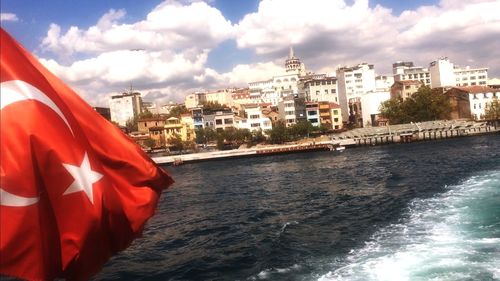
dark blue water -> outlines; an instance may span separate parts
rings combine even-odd
[[[94,279],[101,280],[377,280],[500,280],[500,142],[500,134],[430,142],[349,149],[339,154],[323,152],[208,162],[167,168],[177,181],[172,188],[163,194],[157,213],[145,229],[144,237],[135,241],[131,247],[113,258]]]

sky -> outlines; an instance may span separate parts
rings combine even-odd
[[[144,100],[162,103],[183,101],[186,95],[193,92],[230,87],[246,87],[249,82],[269,79],[284,72],[284,63],[290,47],[294,48],[295,54],[305,65],[307,71],[332,75],[339,66],[349,66],[364,62],[374,64],[377,74],[390,74],[395,61],[413,61],[416,65],[427,67],[431,61],[447,56],[456,66],[489,67],[489,78],[500,77],[500,0],[424,0],[414,1],[380,0],[164,0],[139,1],[135,0],[96,0],[78,1],[56,0],[1,0],[1,26],[37,57],[47,67],[69,85],[93,106],[107,106],[110,96],[122,93],[131,87],[142,94]]]

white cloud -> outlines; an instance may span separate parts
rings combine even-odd
[[[259,54],[274,59],[285,53],[288,46],[293,45],[308,67],[314,69],[333,69],[339,64],[353,64],[365,61],[375,63],[375,67],[383,72],[388,72],[393,61],[404,59],[411,60],[424,65],[442,55],[448,55],[454,62],[462,64],[474,59],[478,66],[500,66],[500,50],[493,47],[500,45],[500,1],[462,1],[442,0],[438,6],[425,6],[396,15],[390,9],[380,6],[370,7],[368,0],[356,0],[350,5],[342,0],[315,0],[307,1],[285,0],[264,0],[260,2],[258,11],[245,16],[236,27],[236,39],[239,47],[253,49]],[[500,75],[500,68],[496,73]]]
[[[52,23],[40,47],[40,53],[46,55],[55,55],[54,59],[41,59],[44,64],[75,88],[81,89],[80,93],[92,103],[102,103],[103,99],[97,95],[101,93],[108,93],[124,88],[131,82],[136,89],[147,92],[165,90],[167,96],[177,97],[186,93],[179,90],[195,87],[200,83],[193,77],[206,73],[205,66],[210,49],[233,36],[233,27],[222,15],[219,11],[203,2],[191,1],[186,6],[174,1],[165,1],[153,9],[144,20],[129,24],[120,23],[126,16],[125,10],[111,10],[102,16],[96,24],[86,29],[72,26],[64,33],[59,25]]]
[[[62,55],[66,57],[81,53],[86,54],[93,54],[128,49],[144,49],[148,51],[176,50],[181,51],[186,48],[196,47],[200,50],[213,47],[232,36],[233,28],[218,10],[203,2],[195,2],[185,6],[169,0],[160,4],[149,13],[145,20],[130,24],[125,24],[118,22],[126,16],[125,10],[111,10],[100,18],[97,24],[85,30],[72,26],[63,34],[59,25],[53,23],[41,45],[42,51]]]
[[[17,22],[19,20],[16,14],[10,13],[0,13],[0,21],[3,22],[11,21],[12,22]]]
[[[245,85],[249,82],[268,79],[283,71],[282,64],[290,46],[294,46],[296,53],[306,64],[308,70],[334,73],[337,66],[365,62],[374,63],[378,73],[389,73],[392,63],[398,60],[411,60],[423,66],[440,56],[447,56],[456,64],[467,64],[490,67],[490,76],[500,75],[500,12],[500,1],[462,1],[442,0],[438,5],[424,6],[395,15],[389,8],[378,5],[370,6],[368,0],[345,1],[341,0],[261,0],[257,12],[246,15],[238,24],[233,25],[216,9],[204,2],[193,0],[172,1],[168,0],[155,7],[143,20],[125,24],[126,14],[125,10],[111,10],[102,16],[96,24],[88,28],[73,26],[64,31],[57,23],[51,25],[40,47],[43,55],[56,55],[50,59],[42,59],[43,63],[72,86],[93,104],[107,105],[107,97],[128,88],[130,83],[148,97],[182,101],[184,96],[191,91]],[[253,50],[257,60],[243,65],[236,60],[232,69],[226,73],[207,67],[207,59],[213,49],[223,41],[235,39],[238,47]]]

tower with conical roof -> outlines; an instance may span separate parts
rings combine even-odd
[[[293,47],[290,47],[289,52],[289,56],[287,60],[285,62],[285,68],[287,73],[295,73],[302,74],[304,66],[303,65],[300,60],[294,56],[294,52]]]

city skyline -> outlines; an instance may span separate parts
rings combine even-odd
[[[396,1],[286,1],[282,0],[272,1],[156,1],[144,4],[133,1],[97,1],[69,4],[63,1],[2,1],[2,27],[38,57],[52,71],[66,82],[92,105],[107,105],[108,97],[126,89],[131,85],[142,93],[146,100],[182,101],[184,96],[193,91],[236,86],[245,87],[248,82],[267,79],[284,71],[284,63],[290,45],[309,71],[334,75],[338,66],[367,62],[374,65],[378,75],[391,73],[392,63],[399,60],[412,61],[424,67],[437,58],[446,56],[457,65],[477,67],[489,67],[490,78],[500,77],[500,49],[500,15],[494,12],[500,10],[500,1],[470,1],[466,4],[459,1],[416,1],[409,4]]]

